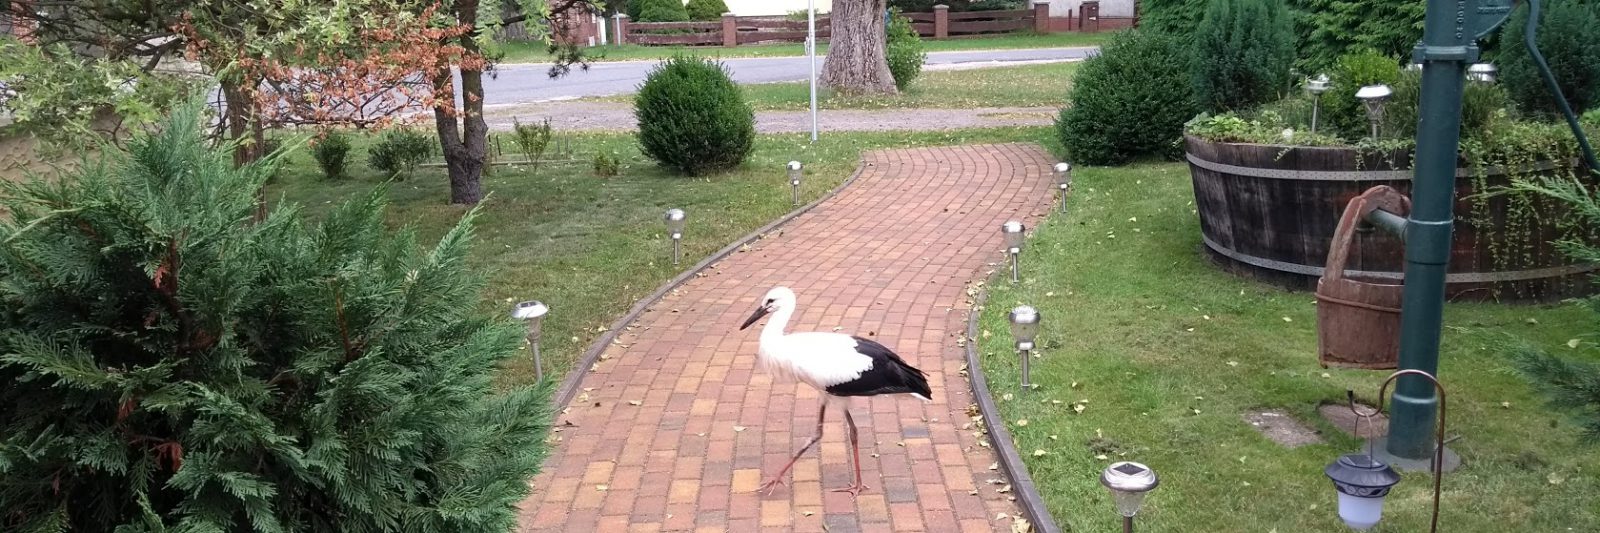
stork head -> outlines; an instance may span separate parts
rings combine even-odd
[[[796,302],[796,294],[787,287],[780,286],[773,288],[766,293],[757,309],[741,326],[741,330],[747,328],[768,314],[783,309],[793,309]]]

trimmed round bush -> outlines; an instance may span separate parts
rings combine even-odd
[[[1197,114],[1190,89],[1189,69],[1185,68],[1189,55],[1177,39],[1164,34],[1135,30],[1121,33],[1108,44],[1099,55],[1087,61],[1080,70],[1069,96],[1069,106],[1062,111],[1056,123],[1058,136],[1075,162],[1094,165],[1119,164],[1144,155],[1173,155],[1184,124]]]
[[[1371,49],[1366,49],[1340,57],[1336,62],[1331,75],[1332,87],[1321,99],[1322,111],[1331,128],[1347,138],[1359,139],[1369,134],[1369,123],[1364,106],[1355,98],[1355,93],[1363,86],[1381,84],[1396,86],[1400,79],[1400,65],[1398,60]]]
[[[403,177],[410,174],[417,166],[433,155],[437,141],[430,136],[415,130],[402,128],[385,131],[368,150],[368,163],[370,167],[382,173],[387,177]]]
[[[337,180],[345,177],[352,144],[348,134],[334,130],[326,133],[322,138],[314,140],[312,146],[313,156],[324,177],[330,180]]]
[[[638,139],[643,153],[664,167],[692,176],[732,168],[742,163],[751,152],[754,134],[754,113],[722,64],[701,57],[678,55],[659,64],[648,75],[635,98],[635,114],[639,124]]]
[[[1294,61],[1294,47],[1295,37],[1289,12],[1283,0],[1215,0],[1210,3],[1194,37],[1193,81],[1196,100],[1202,108],[1213,111],[1242,109],[1277,99],[1288,88],[1290,71]]]
[[[689,0],[685,7],[686,12],[690,20],[697,21],[713,21],[720,20],[723,14],[730,11],[723,0]]]
[[[1600,104],[1600,4],[1576,0],[1552,0],[1543,3],[1536,41],[1569,104],[1579,114]],[[1550,94],[1524,42],[1523,33],[1528,17],[1528,9],[1518,9],[1502,30],[1498,63],[1501,83],[1521,110],[1532,114],[1550,116],[1559,112],[1555,98]]]
[[[926,60],[926,56],[921,38],[911,24],[911,20],[900,14],[899,10],[894,10],[887,36],[886,59],[897,89],[904,91],[915,78],[919,76]]]
[[[679,0],[636,0],[630,4],[630,9],[637,8],[637,14],[634,18],[640,22],[684,22],[689,20],[689,15],[683,3]]]

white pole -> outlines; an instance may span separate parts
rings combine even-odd
[[[807,45],[810,64],[810,108],[812,121],[811,136],[811,142],[816,142],[818,138],[817,82],[816,61],[816,23],[815,0],[808,0],[808,30]]]

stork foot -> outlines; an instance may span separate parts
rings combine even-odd
[[[861,491],[870,488],[863,483],[858,483],[847,487],[831,490],[831,492],[845,492],[851,494],[852,498],[857,497]]]
[[[775,491],[777,486],[783,486],[787,487],[788,483],[782,478],[780,473],[780,477],[776,477],[769,480],[762,484],[758,490],[759,492],[763,492],[767,495],[771,495]]]

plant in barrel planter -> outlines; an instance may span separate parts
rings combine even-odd
[[[1378,139],[1366,128],[1347,127],[1309,134],[1312,96],[1295,96],[1245,111],[1198,117],[1185,127],[1185,153],[1190,165],[1205,248],[1225,269],[1286,287],[1310,290],[1324,274],[1341,213],[1349,202],[1372,187],[1385,186],[1409,194],[1420,74],[1403,70],[1395,62],[1393,93],[1383,105]],[[1594,292],[1591,278],[1600,266],[1577,261],[1559,252],[1554,243],[1563,240],[1596,240],[1595,228],[1579,223],[1563,206],[1539,196],[1507,189],[1516,180],[1543,177],[1595,181],[1584,171],[1572,133],[1561,124],[1518,118],[1501,89],[1484,81],[1467,86],[1455,210],[1458,223],[1453,239],[1447,290],[1452,298],[1509,301],[1545,301]],[[1356,231],[1344,267],[1356,278],[1400,283],[1404,249],[1399,239],[1383,232]],[[1360,105],[1329,105],[1328,98],[1357,92],[1337,88],[1323,96],[1323,112],[1361,113],[1358,117],[1332,117],[1334,123],[1366,123],[1367,110]]]

